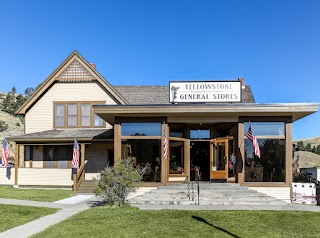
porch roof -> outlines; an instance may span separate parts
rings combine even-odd
[[[62,142],[73,142],[75,137],[78,142],[90,142],[93,140],[113,140],[114,133],[113,129],[82,129],[76,128],[78,129],[59,130],[61,129],[50,130],[32,133],[26,134],[21,135],[8,138],[9,141],[14,141],[18,143],[39,143]]]
[[[178,122],[179,117],[182,123],[187,119],[192,118],[197,118],[201,121],[203,119],[214,118],[223,120],[222,122],[227,118],[233,118],[233,121],[237,122],[239,117],[291,117],[293,122],[318,111],[319,104],[315,103],[285,103],[269,104],[247,103],[208,103],[206,104],[163,104],[141,105],[93,105],[94,113],[96,114],[112,125],[115,123],[117,117],[131,117],[138,118],[155,117],[162,118],[167,117],[168,122]]]

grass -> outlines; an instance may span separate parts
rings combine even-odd
[[[47,202],[51,202],[59,200],[73,196],[72,195],[72,191],[68,190],[50,189],[20,189],[9,187],[4,186],[0,186],[0,198],[18,199],[22,200],[43,201]]]
[[[149,238],[160,237],[248,237],[318,237],[320,233],[320,213],[304,212],[278,211],[179,211],[175,210],[145,211],[132,208],[119,208],[97,207],[82,212],[32,237],[37,238],[44,237],[48,238],[55,237],[75,237],[79,238],[84,237],[145,237]]]
[[[50,208],[36,207],[26,206],[10,205],[6,205],[0,204],[0,221],[1,219],[0,226],[0,232],[1,232],[26,223],[44,216],[52,214],[58,211],[59,209]]]

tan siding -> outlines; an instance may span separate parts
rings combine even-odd
[[[108,163],[109,162],[108,157],[108,149],[107,151],[108,145],[106,144],[90,144],[86,150],[86,154],[85,158],[86,162],[86,166],[85,167],[86,173],[99,173]]]
[[[53,102],[58,101],[106,101],[106,105],[107,104],[111,105],[116,104],[112,99],[97,83],[92,83],[57,83],[52,86],[40,99],[25,115],[25,133],[30,133],[48,130],[53,130]],[[109,123],[105,127],[110,128]]]
[[[69,169],[47,169],[25,168],[19,168],[19,176],[18,181],[19,185],[42,185],[63,186],[69,186],[73,185],[73,181],[71,179],[71,170]]]
[[[15,168],[0,168],[0,184],[3,185],[14,185],[15,175]],[[9,171],[9,173],[6,172]]]
[[[85,176],[85,180],[93,180],[93,178],[97,178],[100,174],[101,173],[86,173]]]

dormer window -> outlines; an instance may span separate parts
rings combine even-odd
[[[99,117],[93,113],[92,106],[94,104],[105,104],[105,102],[54,102],[54,128],[105,128],[105,122]]]

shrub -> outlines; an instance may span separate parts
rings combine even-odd
[[[0,132],[2,132],[8,129],[8,125],[3,121],[0,121]]]
[[[17,122],[16,125],[18,127],[20,127],[21,126],[19,122]]]
[[[139,169],[135,167],[130,158],[128,159],[124,159],[118,162],[113,166],[106,165],[108,166],[103,169],[98,177],[93,180],[98,182],[94,192],[96,196],[100,196],[107,205],[117,205],[121,206],[126,204],[126,198],[129,193],[135,191],[139,184],[142,180],[142,173]]]

